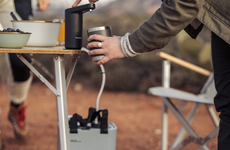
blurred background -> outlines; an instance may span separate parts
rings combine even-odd
[[[36,11],[37,6],[37,0],[32,0],[33,15],[33,19],[40,20],[60,19],[64,19],[64,13],[65,9],[71,7],[72,5],[76,0],[49,0],[51,4],[45,12],[40,12]],[[96,3],[97,9],[98,9],[111,3],[112,2],[116,1],[114,0],[101,0]],[[78,5],[82,5],[88,3],[89,3],[88,0],[82,0],[82,2]]]
[[[106,81],[105,90],[112,91],[142,92],[146,93],[148,88],[152,86],[157,86],[161,85],[162,64],[162,60],[156,56],[156,51],[163,51],[177,57],[204,68],[211,71],[212,69],[210,39],[210,30],[204,27],[201,33],[196,40],[191,39],[184,31],[181,31],[176,38],[173,39],[165,48],[131,58],[127,58],[110,61],[104,65],[107,77]],[[132,32],[136,29],[146,20],[162,5],[160,0],[112,0],[101,0],[96,3],[96,9],[90,13],[88,12],[83,15],[83,46],[87,46],[87,29],[94,27],[107,25],[112,27],[113,35],[122,36],[128,32]],[[92,88],[99,89],[101,84],[101,79],[100,68],[92,62],[90,57],[86,54],[83,54],[77,63],[72,82],[85,88]],[[176,88],[185,89],[195,92],[199,92],[206,78],[202,75],[181,67],[175,64],[172,64],[171,80],[173,81],[171,86]],[[51,0],[51,6],[44,12],[35,12],[36,4],[36,0],[33,0],[33,6],[34,10],[32,19],[39,20],[50,20],[57,19],[64,20],[64,13],[65,9],[71,7],[75,0]],[[33,55],[50,70],[52,70],[52,55]],[[4,71],[1,75],[1,80],[5,80]],[[88,3],[88,0],[83,0],[80,5]],[[32,82],[37,82],[38,80],[36,76]],[[5,66],[0,66],[0,70],[2,68]]]

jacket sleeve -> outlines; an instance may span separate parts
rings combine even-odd
[[[150,19],[145,22],[136,30],[128,36],[129,42],[133,51],[137,53],[139,53],[148,52],[153,50],[162,48],[168,44],[175,36],[191,22],[195,19],[198,14],[199,10],[203,5],[203,0],[164,0],[160,8],[152,15]]]

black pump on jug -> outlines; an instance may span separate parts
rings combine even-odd
[[[83,13],[93,9],[95,9],[95,4],[91,3],[87,4],[71,8],[66,9],[65,12],[65,48],[67,49],[80,50],[82,47],[82,35],[83,17]]]

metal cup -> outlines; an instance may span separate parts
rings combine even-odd
[[[87,32],[89,38],[90,35],[97,34],[105,36],[112,37],[112,31],[111,26],[99,26],[101,27],[96,27],[88,29]],[[96,62],[103,58],[105,56],[103,55],[93,55],[92,57],[92,61],[95,62]],[[97,47],[95,48],[92,49],[101,49]],[[93,42],[97,40],[92,40],[94,41],[90,41]],[[96,42],[100,42],[102,41],[98,41]],[[92,50],[91,48],[90,50]]]

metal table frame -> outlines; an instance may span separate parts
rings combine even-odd
[[[21,49],[12,49],[0,48],[0,53],[16,53],[20,60],[39,78],[56,96],[57,104],[58,126],[58,149],[63,150],[70,150],[69,131],[68,118],[67,101],[67,97],[66,95],[68,87],[74,71],[75,66],[79,57],[79,53],[80,54],[84,53],[80,50],[64,50],[64,47],[48,47],[44,48],[28,47],[24,47]],[[55,74],[55,80],[56,88],[40,74],[21,54],[23,53],[44,54],[51,54],[53,55]],[[67,54],[71,55],[68,60],[66,67],[64,65],[64,55]],[[67,72],[67,75],[65,75],[65,72]]]

